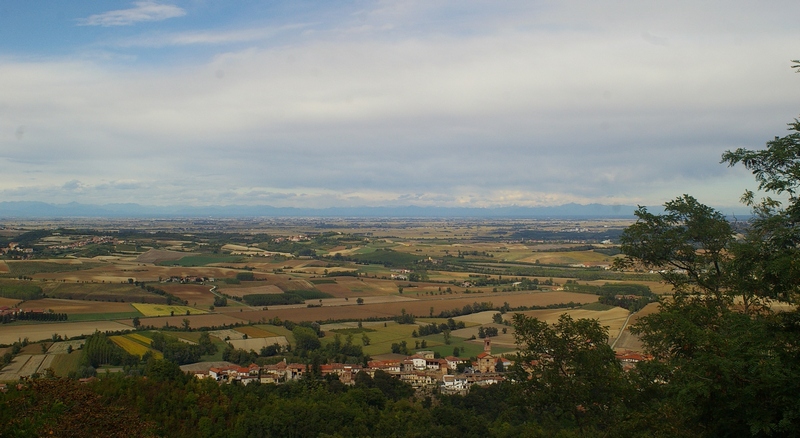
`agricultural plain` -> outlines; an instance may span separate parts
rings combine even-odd
[[[0,325],[0,345],[9,345],[27,338],[31,342],[82,337],[97,331],[108,332],[112,342],[138,357],[152,351],[147,330],[169,330],[172,337],[196,343],[201,329],[210,331],[214,343],[257,352],[263,347],[295,343],[292,332],[283,322],[322,324],[322,344],[352,335],[351,340],[372,356],[390,353],[393,344],[404,342],[412,350],[426,348],[441,354],[476,354],[482,350],[481,328],[498,330],[493,342],[499,353],[514,351],[512,315],[519,312],[553,323],[565,311],[575,318],[595,318],[608,328],[611,342],[617,341],[617,348],[640,349],[637,339],[621,328],[630,313],[625,309],[598,303],[600,295],[563,290],[567,282],[600,289],[607,284],[633,283],[647,286],[655,295],[671,292],[652,273],[611,271],[610,267],[619,252],[615,240],[628,221],[443,220],[313,220],[308,219],[191,223],[182,221],[126,222],[123,237],[119,225],[100,221],[79,224],[81,232],[49,223],[27,223],[24,229],[7,223],[6,236],[20,240],[33,228],[39,237],[25,242],[34,251],[28,260],[0,260],[0,306],[37,314]],[[442,334],[413,337],[423,324],[443,324],[451,317],[465,326],[453,331],[447,343]],[[99,244],[73,249],[53,249],[64,242],[90,241],[92,234],[112,237]],[[76,366],[76,360],[64,350],[47,360],[64,370]],[[66,314],[67,321],[49,320],[46,314]],[[398,325],[400,315],[409,315],[417,321]],[[654,309],[653,304],[632,317],[630,323]]]

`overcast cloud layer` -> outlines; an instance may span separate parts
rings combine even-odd
[[[795,20],[800,14],[800,1],[673,2],[652,7],[649,2],[428,1],[273,2],[247,1],[54,1],[7,3],[0,12],[0,200],[95,203],[133,202],[150,205],[264,205],[301,207],[362,206],[541,206],[580,203],[656,205],[687,192],[714,206],[735,206],[742,191],[755,185],[745,169],[730,169],[718,163],[723,151],[740,147],[760,148],[773,136],[786,134],[786,124],[800,113],[800,76],[790,68],[790,60],[800,58],[800,38]]]

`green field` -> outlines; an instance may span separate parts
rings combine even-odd
[[[159,265],[164,266],[168,266],[197,267],[217,263],[234,263],[241,262],[244,258],[241,256],[207,254],[209,255],[203,255],[187,256],[180,259],[160,262]]]
[[[91,262],[85,263],[59,263],[39,261],[6,261],[10,271],[10,275],[14,277],[23,276],[30,276],[39,273],[49,273],[68,272],[92,269],[103,265],[104,264]]]
[[[72,322],[75,321],[97,321],[108,320],[131,319],[135,317],[141,317],[145,315],[137,311],[135,312],[121,312],[99,313],[71,314],[68,317],[68,321]]]
[[[170,305],[153,304],[131,303],[135,308],[145,316],[149,317],[156,316],[177,316],[191,314],[203,314],[207,313],[206,311],[193,308],[188,306]]]
[[[56,354],[51,364],[51,367],[57,377],[67,377],[69,373],[78,369],[83,351],[79,350],[76,350],[69,354]]]

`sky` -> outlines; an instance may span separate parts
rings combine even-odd
[[[719,209],[737,205],[743,190],[756,188],[753,177],[743,168],[719,164],[723,151],[739,148],[760,149],[771,138],[788,134],[787,124],[800,114],[800,75],[791,68],[791,60],[800,58],[799,1],[497,1],[445,0],[347,1],[153,0],[135,1],[43,0],[0,2],[0,201],[40,201],[52,203],[136,203],[155,206],[256,205],[311,208],[409,205],[447,207],[550,206],[566,204],[659,205],[686,192]]]

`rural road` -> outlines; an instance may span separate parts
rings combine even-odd
[[[628,316],[619,332],[618,336],[617,337],[611,345],[611,348],[614,349],[617,343],[621,337],[624,331],[627,326],[630,319],[636,312],[631,312]]]

